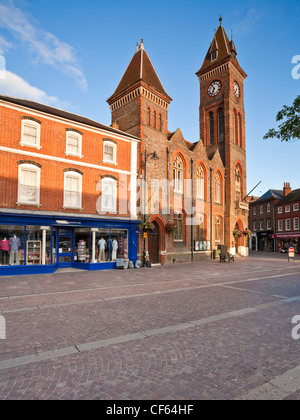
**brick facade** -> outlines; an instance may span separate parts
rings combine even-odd
[[[189,261],[193,258],[200,259],[211,255],[211,251],[226,243],[228,250],[233,247],[244,255],[247,254],[247,241],[243,235],[235,240],[232,232],[237,228],[242,232],[248,228],[248,205],[242,200],[246,195],[246,160],[244,94],[243,88],[246,75],[238,64],[234,44],[229,41],[221,23],[212,44],[218,45],[219,53],[217,60],[212,61],[209,53],[197,74],[200,84],[200,142],[193,144],[185,139],[180,129],[174,132],[168,131],[168,110],[172,99],[165,91],[159,80],[142,43],[137,46],[137,50],[114,94],[108,100],[112,115],[112,123],[116,123],[121,129],[142,139],[139,157],[139,177],[148,181],[148,197],[154,196],[150,181],[159,180],[167,180],[171,185],[167,198],[170,209],[170,214],[164,214],[163,210],[164,204],[158,199],[158,210],[155,214],[147,204],[147,218],[155,224],[155,237],[159,236],[159,262]],[[183,178],[193,180],[193,191],[187,193],[187,187],[183,188],[183,195],[176,192],[174,181],[174,164],[178,156],[181,162]],[[176,221],[177,212],[182,213],[183,229],[181,240],[176,240],[176,235],[167,233],[165,228],[168,223]],[[197,198],[197,173],[201,166],[204,177],[204,199]],[[194,226],[189,226],[188,221],[191,202],[194,208],[200,208],[197,214],[203,221],[202,225],[194,219]],[[215,97],[208,96],[208,88],[214,80],[221,82],[221,89]],[[218,110],[223,112],[224,125],[222,142],[218,137],[219,131]],[[214,144],[210,144],[210,112],[213,116]],[[152,260],[150,243],[152,240],[150,232],[146,241],[146,249]],[[138,254],[143,255],[144,242],[141,236]],[[219,199],[216,199],[217,177],[220,185]],[[240,90],[237,96],[234,90],[234,82],[237,82]],[[196,241],[202,248],[198,252]],[[145,149],[147,157],[145,166]],[[237,197],[237,187],[240,193]]]

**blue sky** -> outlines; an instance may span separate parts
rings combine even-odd
[[[112,2],[100,0],[65,0],[61,1],[53,0],[26,1],[22,0],[0,0],[0,53],[6,60],[6,79],[0,79],[0,93],[9,95],[28,98],[57,107],[65,109],[110,125],[111,119],[107,100],[115,90],[135,51],[136,43],[143,38],[146,50],[166,91],[173,99],[169,111],[169,130],[174,131],[179,127],[187,140],[194,142],[199,140],[199,82],[194,73],[200,68],[219,22],[220,13],[223,18],[223,25],[229,37],[232,29],[240,63],[248,75],[245,85],[246,129],[248,192],[260,181],[263,181],[253,194],[260,195],[270,188],[282,188],[284,182],[290,182],[293,189],[300,188],[299,165],[300,141],[289,144],[274,140],[263,141],[264,134],[271,128],[276,126],[276,113],[285,105],[291,105],[296,96],[300,94],[300,79],[292,78],[292,58],[300,54],[299,30],[300,18],[300,1],[272,1],[266,0],[246,1],[154,0],[147,2],[132,0],[116,0]]]

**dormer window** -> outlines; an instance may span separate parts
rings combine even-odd
[[[214,50],[216,51],[212,51],[211,54],[211,60],[212,62],[216,60],[217,60],[218,56],[218,50]]]

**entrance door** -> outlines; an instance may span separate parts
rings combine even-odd
[[[154,229],[148,233],[148,249],[150,262],[153,264],[156,264],[160,262],[159,259],[159,235],[158,228],[155,222],[152,224],[154,225]]]
[[[61,267],[71,267],[73,262],[74,262],[74,239],[73,230],[71,229],[59,229],[58,232],[58,266]]]

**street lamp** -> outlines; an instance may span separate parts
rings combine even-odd
[[[146,193],[147,184],[146,186],[147,180],[147,158],[150,157],[154,160],[158,160],[159,158],[155,150],[153,153],[147,154],[147,150],[145,148],[144,157],[144,222],[143,237],[144,235],[143,242],[143,267],[147,266],[146,265],[146,239],[145,235],[146,215]]]

